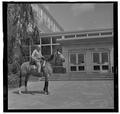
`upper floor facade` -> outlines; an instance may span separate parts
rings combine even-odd
[[[39,32],[44,33],[59,32],[65,31],[63,29],[58,23],[52,16],[46,8],[41,4],[31,4],[33,11],[34,16],[36,23],[37,26],[39,30]]]

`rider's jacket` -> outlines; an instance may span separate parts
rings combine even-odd
[[[41,53],[41,51],[39,51],[39,52],[35,49],[32,54],[32,58],[37,61],[39,61],[39,59],[43,57]]]

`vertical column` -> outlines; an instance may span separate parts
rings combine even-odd
[[[92,58],[93,60],[92,56],[92,52],[90,51],[86,51],[85,54],[85,68],[86,72],[93,72],[93,67]]]
[[[51,55],[53,51],[52,46],[52,37],[50,37],[50,41],[51,53]]]
[[[111,73],[113,71],[114,63],[113,59],[114,60],[113,56],[114,58],[113,46],[110,51],[110,59],[111,67],[110,65],[111,69]]]
[[[40,43],[39,41],[41,47],[41,36],[40,38]]]
[[[31,39],[29,39],[29,61],[31,61]]]
[[[42,43],[41,38],[40,36],[40,42],[39,42],[41,49],[41,54],[43,54],[42,51],[42,45],[41,41]]]

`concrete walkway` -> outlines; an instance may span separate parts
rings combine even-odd
[[[44,95],[41,91],[43,88],[44,83],[43,81],[31,82],[28,83],[28,89],[29,89],[27,93],[23,92],[23,94],[19,95],[16,88],[8,91],[8,109],[105,109],[103,108],[112,109],[114,106],[114,91],[113,80],[107,80],[105,81],[50,81],[49,84],[49,88],[50,94],[48,95]],[[21,89],[24,91],[24,88]]]

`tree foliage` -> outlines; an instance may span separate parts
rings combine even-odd
[[[34,18],[34,16],[32,10],[31,4],[27,3],[25,4],[21,3],[17,4],[18,3],[12,4],[13,3],[9,4],[8,3],[7,12],[7,26],[8,30],[7,34],[8,38],[7,36],[8,42],[8,62],[13,61],[13,59],[15,56],[16,54],[19,58],[21,54],[24,53],[22,49],[21,40],[22,39],[28,39],[33,38],[33,34],[34,36],[37,35],[38,37],[38,30],[35,25]],[[16,47],[17,49],[15,49]],[[17,52],[15,51],[17,50]]]

